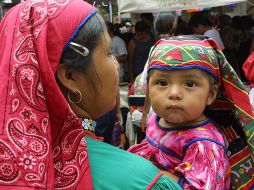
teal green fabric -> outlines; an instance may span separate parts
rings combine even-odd
[[[159,172],[159,170],[150,162],[141,157],[122,150],[108,144],[94,140],[90,138],[86,137],[86,142],[88,149],[88,157],[91,171],[92,175],[93,185],[95,190],[145,190],[150,184],[154,179]],[[162,190],[169,189],[180,190],[181,188],[178,184],[165,176],[161,176],[157,181],[151,188],[153,190]]]
[[[163,175],[164,176],[161,176],[158,180],[153,186],[151,189],[152,190],[182,190],[182,189],[176,182],[169,178]]]

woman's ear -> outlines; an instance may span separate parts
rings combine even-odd
[[[220,86],[219,84],[214,84],[210,89],[209,95],[207,101],[207,105],[210,105],[214,102],[217,97],[217,96]]]
[[[61,85],[69,91],[72,91],[70,92],[75,93],[76,89],[76,81],[75,72],[74,70],[69,68],[63,64],[59,64],[59,65],[56,72],[56,76]]]

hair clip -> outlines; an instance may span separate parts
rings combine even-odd
[[[88,56],[89,55],[89,51],[86,47],[76,43],[72,42],[71,41],[69,47],[75,51],[76,52],[83,56]]]

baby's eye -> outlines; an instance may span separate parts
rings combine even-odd
[[[185,84],[185,86],[190,87],[196,87],[198,85],[193,81],[187,81]]]
[[[158,85],[163,86],[167,86],[168,83],[166,81],[160,80],[159,82],[158,80]]]

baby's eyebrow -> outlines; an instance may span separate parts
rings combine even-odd
[[[197,75],[191,74],[186,74],[182,75],[182,77],[187,78],[193,78],[198,79],[202,79],[202,77]]]
[[[183,72],[181,75],[182,78],[193,79],[203,79],[203,77],[198,74],[186,73],[184,74]],[[170,77],[170,73],[160,73],[156,75],[156,78],[166,78]]]

